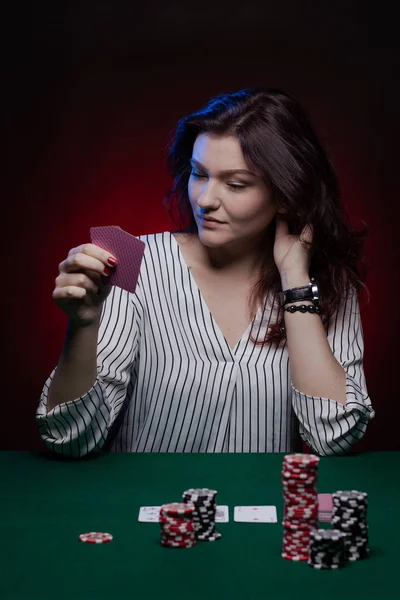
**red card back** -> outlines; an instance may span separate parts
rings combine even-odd
[[[129,292],[134,293],[135,291],[145,248],[145,243],[117,226],[104,226],[90,228],[91,242],[115,256],[118,262],[116,267],[113,268],[113,273],[110,277],[110,284],[120,287]]]

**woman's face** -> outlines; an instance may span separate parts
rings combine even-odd
[[[273,219],[276,213],[276,204],[272,201],[270,192],[262,177],[246,164],[238,139],[233,136],[220,136],[204,133],[198,136],[194,144],[191,161],[192,169],[188,185],[189,198],[197,225],[199,237],[205,245],[215,247],[233,242],[249,240],[262,234]],[[221,222],[210,224],[202,217],[211,217]]]

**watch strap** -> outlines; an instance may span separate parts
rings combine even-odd
[[[316,304],[320,304],[320,297],[319,290],[314,278],[311,278],[309,285],[297,287],[285,290],[279,293],[278,298],[281,307],[294,302],[310,300]]]

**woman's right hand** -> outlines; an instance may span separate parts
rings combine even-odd
[[[112,274],[112,269],[117,263],[116,259],[106,251],[91,243],[87,243],[70,250],[66,259],[59,264],[59,274],[55,281],[56,286],[53,292],[53,299],[62,309],[73,323],[79,326],[91,325],[97,321],[101,313],[102,304],[110,292],[111,288],[107,281],[108,277]]]

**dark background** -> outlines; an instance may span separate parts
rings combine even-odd
[[[214,94],[260,85],[279,87],[297,97],[308,110],[335,163],[345,203],[356,225],[364,220],[370,229],[365,248],[369,269],[367,284],[372,298],[361,306],[365,338],[365,369],[369,390],[377,415],[357,449],[400,449],[398,376],[399,290],[398,259],[399,215],[399,50],[395,15],[385,2],[302,1],[180,2],[61,2],[50,5],[13,2],[2,8],[3,76],[2,109],[4,133],[6,182],[2,205],[2,301],[3,359],[0,440],[2,449],[42,449],[33,418],[43,384],[59,357],[67,320],[51,298],[58,266],[70,248],[89,240],[89,227],[99,225],[118,225],[136,235],[174,228],[161,203],[170,183],[165,164],[169,136],[180,116],[199,108]]]

